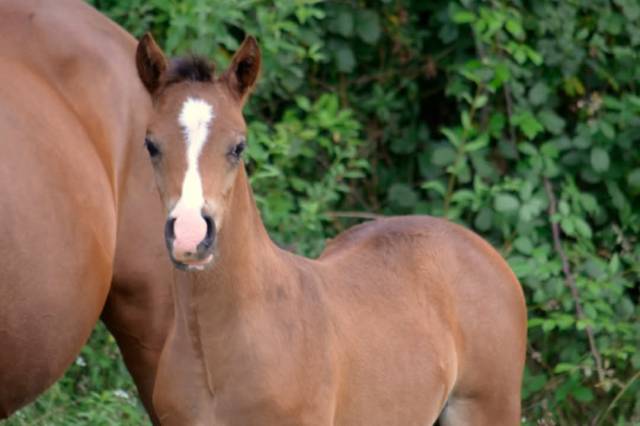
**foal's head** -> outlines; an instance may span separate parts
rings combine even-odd
[[[153,99],[153,112],[145,141],[145,145],[153,164],[160,193],[168,213],[165,229],[165,237],[170,256],[176,265],[183,269],[202,269],[212,261],[216,242],[216,235],[222,227],[229,197],[246,145],[246,127],[242,112],[242,107],[258,76],[261,57],[255,38],[248,37],[233,57],[230,67],[217,78],[214,74],[214,67],[202,59],[193,58],[168,61],[151,36],[147,34],[139,42],[136,59],[139,76]]]

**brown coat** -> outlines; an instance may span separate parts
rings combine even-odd
[[[219,256],[211,270],[179,274],[174,291],[177,316],[162,357],[154,400],[163,425],[324,425],[403,426],[432,424],[444,409],[441,420],[444,425],[517,425],[520,420],[520,389],[525,355],[526,313],[521,287],[504,261],[488,244],[466,229],[443,220],[429,217],[388,218],[356,226],[332,241],[318,260],[303,259],[275,247],[261,226],[242,170],[234,188],[232,212],[248,212],[232,215],[219,236]]]
[[[137,76],[134,59],[136,43],[132,37],[81,0],[5,0],[0,3],[0,186],[0,419],[7,416],[36,397],[61,376],[80,351],[101,313],[118,341],[147,408],[151,410],[151,398],[157,362],[172,315],[168,282],[172,281],[170,264],[163,255],[164,242],[160,234],[164,220],[162,213],[145,211],[150,206],[161,208],[153,187],[151,169],[143,155],[144,129],[152,106]],[[130,175],[132,161],[139,164]],[[146,214],[137,214],[142,205]]]

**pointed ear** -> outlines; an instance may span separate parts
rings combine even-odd
[[[222,77],[226,79],[232,92],[243,102],[253,87],[259,75],[261,63],[261,55],[259,47],[255,38],[251,36],[247,36],[240,47],[233,56],[231,64]]]
[[[136,56],[136,63],[139,76],[142,82],[152,96],[159,87],[161,77],[167,67],[167,61],[164,54],[153,38],[150,33],[146,33],[140,40],[137,47]]]

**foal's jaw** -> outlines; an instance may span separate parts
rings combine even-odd
[[[203,271],[207,269],[213,265],[214,254],[212,254],[203,260],[199,261],[194,261],[190,263],[185,263],[176,261],[172,258],[173,263],[176,268],[185,271],[192,271],[190,272],[199,271]]]

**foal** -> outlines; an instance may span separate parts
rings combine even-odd
[[[303,258],[279,249],[268,237],[253,198],[241,157],[247,142],[242,108],[260,70],[260,51],[253,37],[246,38],[226,71],[216,78],[212,67],[199,59],[169,61],[148,34],[138,45],[137,62],[140,77],[154,100],[154,111],[145,142],[155,169],[160,194],[168,212],[165,236],[171,259],[179,269],[174,290],[176,317],[161,358],[153,400],[163,425],[330,425],[397,426],[430,425],[439,418],[443,425],[515,425],[520,423],[520,388],[525,355],[526,311],[520,284],[499,254],[474,233],[444,220],[423,216],[387,218],[356,226],[333,240],[318,260]]]

